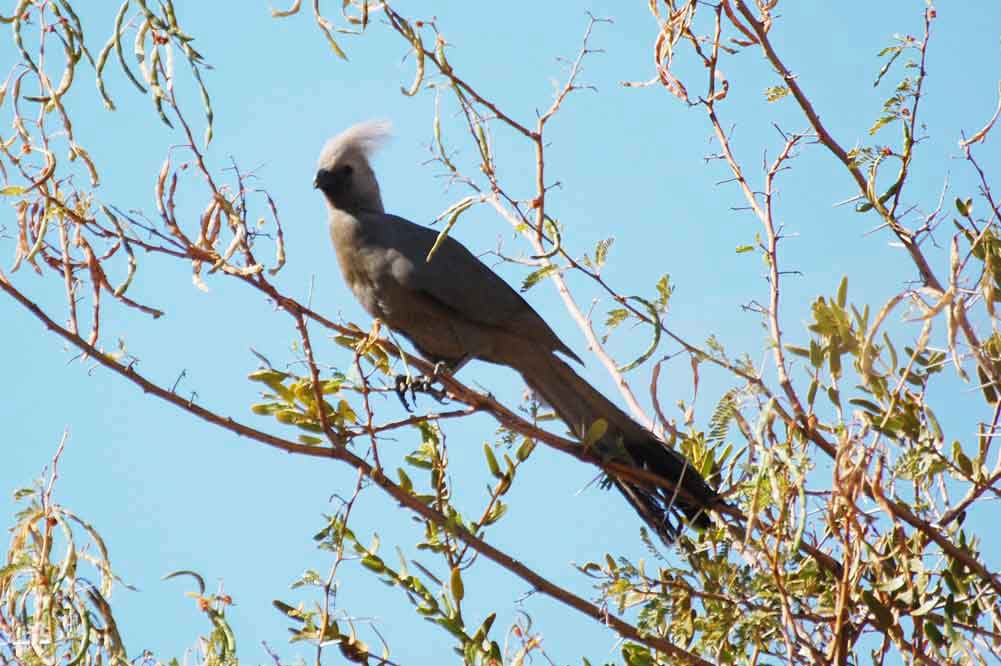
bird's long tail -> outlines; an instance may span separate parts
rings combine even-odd
[[[595,451],[608,460],[633,464],[655,474],[666,482],[663,486],[654,486],[609,475],[610,482],[618,488],[646,523],[669,545],[688,522],[706,528],[710,523],[706,510],[717,501],[717,494],[682,455],[668,447],[585,381],[566,363],[547,350],[538,350],[534,353],[522,355],[518,363],[513,363],[528,384],[561,418],[578,439],[584,440],[593,423],[602,418],[608,426],[604,433],[594,444]]]

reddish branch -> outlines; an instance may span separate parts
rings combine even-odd
[[[702,666],[711,666],[709,662],[661,638],[641,634],[637,628],[565,589],[555,585],[525,565],[481,539],[429,507],[386,477],[380,469],[375,468],[343,446],[321,447],[302,445],[269,434],[241,423],[230,417],[224,417],[176,394],[143,377],[130,365],[122,365],[77,335],[59,325],[1,275],[0,288],[38,319],[46,328],[82,351],[98,363],[135,384],[145,393],[153,395],[184,411],[233,433],[290,453],[337,460],[345,463],[357,470],[407,509],[451,532],[470,547],[527,582],[536,590],[610,627],[623,637],[662,652],[686,663]]]
[[[916,241],[914,233],[906,229],[869,186],[868,181],[858,166],[827,129],[799,84],[797,78],[786,66],[776,52],[768,36],[771,19],[759,20],[744,0],[734,0],[734,4],[753,30],[766,57],[782,78],[808,120],[818,139],[844,166],[855,182],[861,192],[897,237],[915,265],[924,284],[941,293],[946,292]],[[994,366],[986,356],[964,308],[956,308],[959,324],[971,348],[977,356],[978,363],[995,385],[1001,385],[1001,377],[997,376]],[[925,13],[925,38],[921,47],[922,52],[920,76],[924,77],[924,53],[927,47],[930,22],[934,16],[930,7]],[[916,95],[910,115],[913,126],[920,97]]]
[[[842,162],[863,194],[889,225],[910,255],[925,284],[944,294],[944,289],[914,239],[913,234],[902,226],[880,200],[870,192],[865,176],[846,152],[825,127],[816,111],[799,84],[797,79],[778,56],[768,36],[770,24],[767,20],[760,20],[743,0],[733,0],[737,9],[751,27],[766,57],[782,78],[806,116],[819,141]],[[865,493],[884,507],[890,515],[903,521],[924,534],[950,556],[965,565],[1001,594],[1001,581],[970,554],[960,549],[931,524],[917,516],[904,504],[884,496],[878,485],[867,480],[864,486]],[[971,346],[980,358],[980,364],[993,380],[993,366],[984,360],[980,343],[967,318],[964,310],[959,308],[960,324]],[[933,16],[926,11],[926,31],[921,53],[927,47],[928,24]]]

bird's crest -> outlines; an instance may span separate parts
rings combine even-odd
[[[354,125],[328,141],[320,155],[319,162],[320,167],[329,167],[343,158],[350,156],[358,156],[366,159],[391,137],[391,124],[385,120],[371,120]]]

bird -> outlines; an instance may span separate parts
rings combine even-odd
[[[666,445],[578,375],[564,358],[583,365],[581,359],[564,343],[522,295],[458,241],[448,235],[429,259],[429,253],[439,235],[435,230],[385,212],[379,184],[369,158],[390,137],[390,125],[382,120],[355,124],[325,143],[318,161],[313,187],[321,192],[327,209],[330,235],[343,278],[357,300],[369,314],[409,340],[422,357],[453,374],[474,359],[513,368],[580,441],[600,433],[592,444],[601,457],[645,469],[664,481],[653,485],[611,474],[605,480],[621,492],[643,520],[668,545],[674,542],[686,525],[710,527],[709,510],[718,500],[717,493],[683,455]]]

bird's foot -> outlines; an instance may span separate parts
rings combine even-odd
[[[447,392],[442,388],[436,388],[435,384],[448,366],[443,362],[437,362],[431,374],[415,378],[405,374],[397,375],[395,379],[395,392],[406,410],[411,413],[416,406],[416,396],[418,392],[430,395],[439,403],[444,403],[447,398]],[[413,406],[408,403],[406,397],[409,390],[410,395]]]

